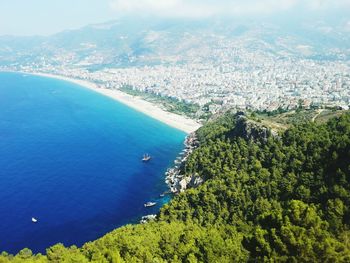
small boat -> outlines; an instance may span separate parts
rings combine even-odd
[[[166,195],[163,193],[159,195],[161,196],[159,197],[164,197]]]
[[[144,207],[152,207],[156,205],[158,203],[154,202],[148,202],[144,204]]]
[[[147,154],[144,154],[143,158],[142,159],[143,162],[147,162],[151,160],[151,156]]]
[[[32,217],[32,219],[31,219],[33,223],[37,223],[38,221],[36,218]]]

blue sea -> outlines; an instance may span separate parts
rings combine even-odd
[[[124,224],[136,222],[144,215],[157,213],[161,207],[169,198],[160,198],[159,194],[167,190],[164,180],[164,173],[182,149],[186,134],[162,123],[109,98],[72,83],[54,79],[14,73],[0,73],[0,200],[1,204],[0,221],[0,251],[15,253],[27,246],[35,252],[44,252],[47,247],[60,243],[69,246],[74,244],[79,246],[86,242],[91,241]],[[144,153],[148,153],[154,158],[148,163],[143,163],[141,159]],[[143,208],[146,201],[157,201],[157,206],[150,208]],[[38,219],[37,223],[32,223],[32,217]]]

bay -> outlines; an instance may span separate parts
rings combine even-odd
[[[15,73],[0,73],[0,251],[16,253],[26,246],[36,252],[45,252],[46,248],[59,242],[67,246],[75,244],[79,246],[88,241],[94,240],[117,227],[138,221],[142,215],[157,213],[162,204],[169,200],[158,197],[167,188],[164,182],[164,173],[182,149],[186,134],[162,123],[109,98],[75,84],[55,79]],[[148,153],[154,158],[148,163],[142,163],[141,158],[144,153]],[[148,201],[157,201],[157,206],[147,209],[142,205]],[[39,220],[36,224],[31,221],[32,216]]]

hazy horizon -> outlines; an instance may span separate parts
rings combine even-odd
[[[80,28],[87,25],[103,23],[109,21],[127,18],[136,20],[140,18],[165,19],[207,19],[220,17],[229,17],[233,19],[248,21],[268,21],[283,25],[292,25],[296,23],[314,25],[321,23],[338,27],[343,27],[350,32],[350,0],[312,0],[308,1],[294,0],[283,0],[279,1],[265,0],[230,0],[207,0],[203,1],[195,0],[139,0],[77,0],[73,2],[64,0],[55,3],[42,0],[33,0],[24,2],[17,0],[0,2],[0,9],[2,13],[0,17],[0,35],[28,36],[37,35],[51,35],[62,31]]]

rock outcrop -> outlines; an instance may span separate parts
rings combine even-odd
[[[279,135],[275,132],[261,124],[255,121],[249,119],[243,114],[237,114],[235,127],[230,134],[231,136],[236,137],[241,137],[247,140],[252,140],[267,141],[267,139],[271,136],[275,137]]]
[[[167,173],[166,182],[169,186],[171,192],[174,193],[182,192],[189,188],[199,187],[198,186],[204,183],[204,179],[197,174],[188,175],[182,174],[182,170],[181,168],[185,163],[189,156],[199,145],[199,141],[198,141],[195,133],[189,135],[186,139],[185,144],[186,147],[182,154],[179,161],[174,161],[178,164],[175,167],[168,169]],[[226,135],[231,138],[236,137],[241,137],[247,140],[252,140],[257,141],[266,142],[270,136],[277,137],[278,133],[273,131],[269,128],[260,123],[250,119],[243,112],[239,112],[234,115],[233,121],[234,123],[234,128],[228,133]]]
[[[199,174],[195,174],[190,176],[185,177],[181,180],[178,183],[178,188],[177,186],[178,191],[182,192],[186,190],[188,188],[194,188],[200,186],[204,181],[205,180],[198,175]]]

